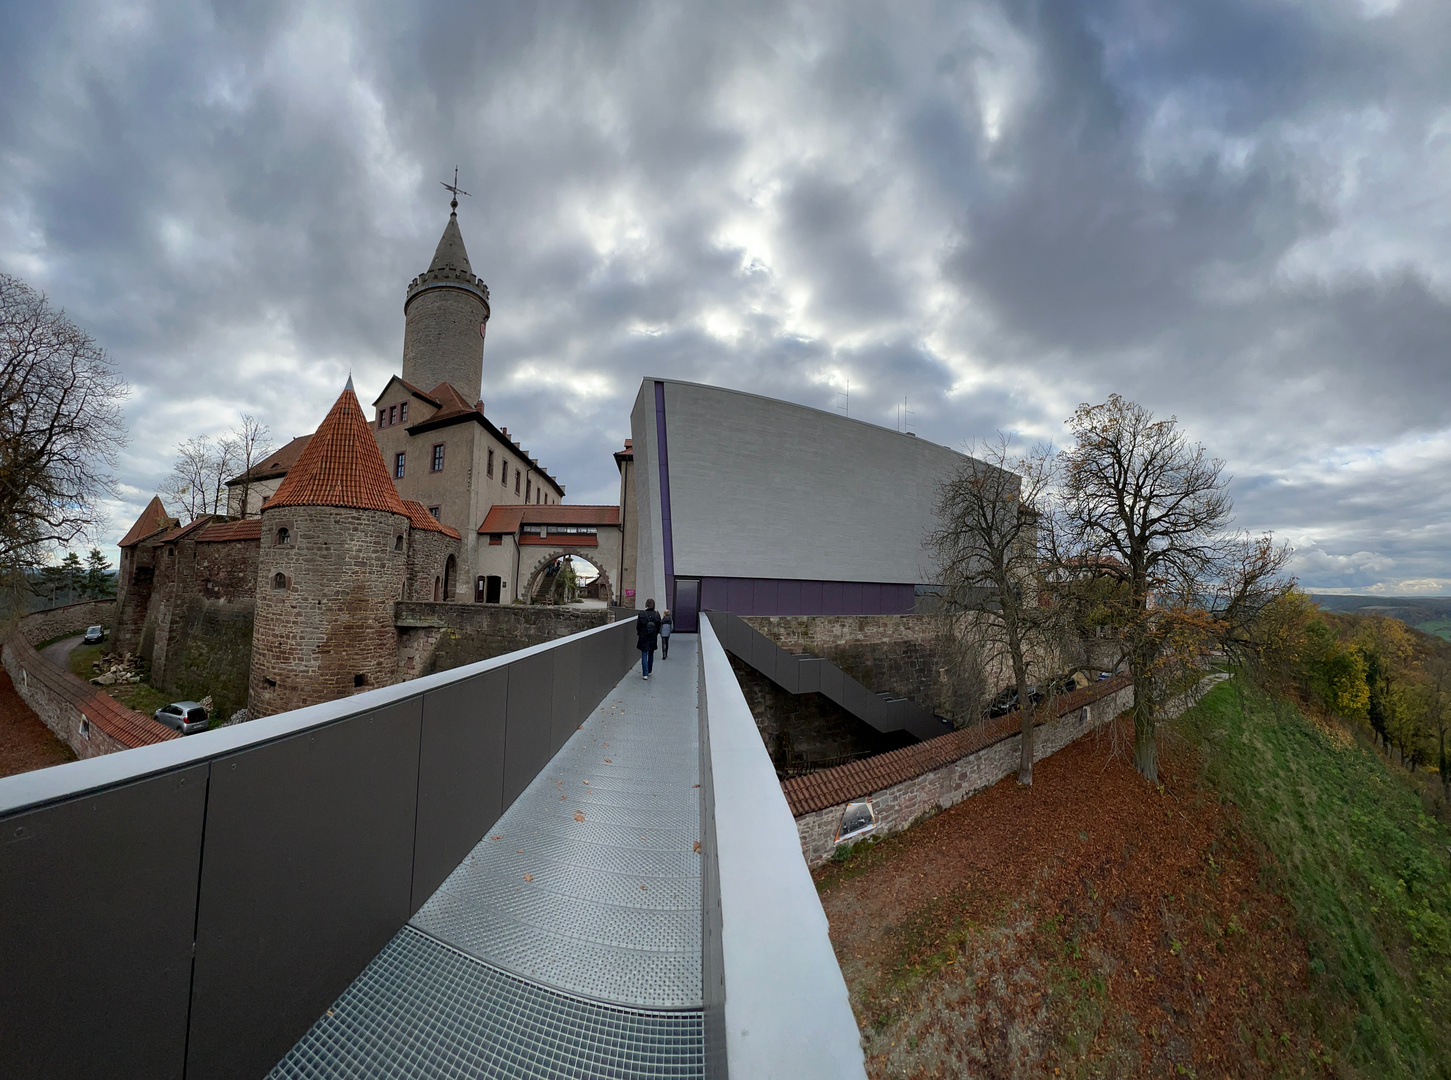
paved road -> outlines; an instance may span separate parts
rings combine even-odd
[[[84,634],[79,634],[53,643],[40,650],[41,655],[55,663],[64,670],[69,670],[69,656],[74,649],[81,644]]]

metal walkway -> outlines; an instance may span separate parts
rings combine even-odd
[[[698,710],[698,647],[694,635],[676,635],[672,658],[657,661],[650,682],[642,681],[638,666],[621,681],[423,907],[272,1071],[275,1078],[492,1077],[682,1077],[703,1075]]]

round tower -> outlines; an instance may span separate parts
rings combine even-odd
[[[451,203],[452,211],[429,268],[408,285],[404,308],[406,319],[402,374],[403,380],[426,390],[448,381],[469,403],[481,398],[483,340],[490,311],[488,287],[473,274],[458,225],[456,196]]]
[[[255,718],[345,696],[395,681],[397,649],[393,604],[402,596],[406,579],[409,519],[355,395],[351,380],[276,492],[263,506],[248,707]]]

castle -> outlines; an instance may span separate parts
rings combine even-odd
[[[373,418],[365,417],[351,379],[315,433],[294,439],[247,473],[228,481],[228,514],[181,524],[154,498],[122,540],[113,646],[151,660],[154,685],[171,687],[216,686],[228,699],[223,708],[246,704],[252,716],[267,715],[391,683],[399,677],[399,602],[506,604],[530,599],[541,576],[564,554],[582,557],[597,567],[602,598],[622,600],[618,578],[623,568],[619,506],[564,505],[565,487],[487,416],[481,397],[485,338],[491,312],[488,288],[471,268],[458,221],[456,196],[430,266],[407,285],[402,369],[372,402]]]

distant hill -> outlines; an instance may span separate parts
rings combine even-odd
[[[1397,619],[1425,632],[1451,640],[1451,596],[1431,597],[1398,597],[1351,595],[1310,594],[1310,598],[1326,611],[1385,616]]]

